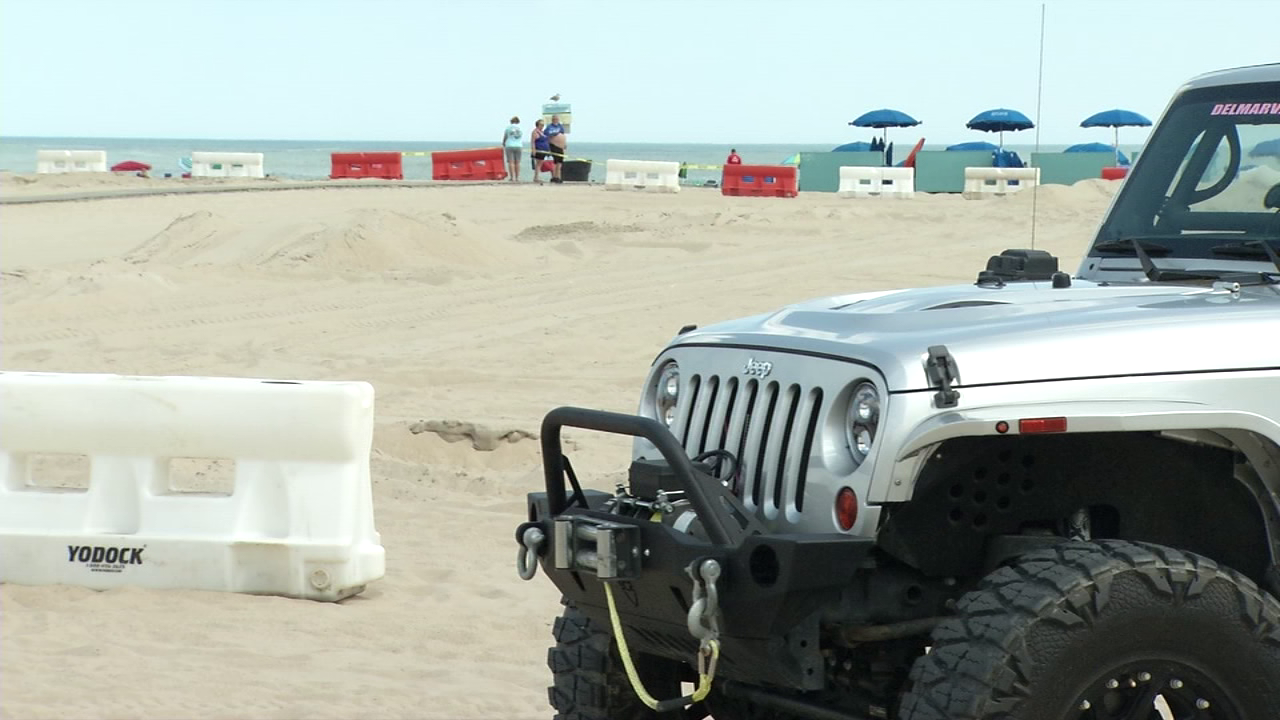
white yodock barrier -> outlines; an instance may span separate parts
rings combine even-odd
[[[104,589],[128,585],[266,594],[331,601],[355,594],[384,574],[385,556],[374,523],[369,465],[373,423],[373,388],[364,382],[282,382],[232,378],[132,377],[111,375],[1,372],[0,377],[0,582],[35,585],[64,584]],[[235,483],[223,492],[193,492],[176,485],[175,468],[194,463],[225,463]],[[76,469],[89,477],[69,479]]]
[[[191,159],[192,166],[191,173],[192,177],[245,177],[264,178],[264,154],[258,153],[200,152],[192,152]]]
[[[605,189],[610,190],[635,189],[662,192],[680,192],[679,175],[680,166],[679,162],[626,160],[608,159],[606,165]]]
[[[37,150],[37,174],[46,174],[80,172],[107,172],[107,156],[105,151],[97,150]]]
[[[1029,188],[1039,184],[1040,168],[966,167],[963,197],[972,199],[999,196]]]
[[[839,184],[837,192],[838,197],[855,197],[914,198],[914,168],[898,167],[864,167],[842,166],[839,171]]]

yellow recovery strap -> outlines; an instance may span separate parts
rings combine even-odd
[[[657,700],[647,691],[637,673],[627,646],[620,619],[616,607],[610,583],[605,582],[604,587],[610,614],[612,629],[630,684],[637,695],[646,706],[659,713],[682,708],[705,699],[710,692],[715,668],[719,655],[719,641],[712,639],[705,643],[706,652],[700,652],[698,660],[699,684],[691,695],[663,701]],[[706,661],[709,654],[710,660],[709,666]]]

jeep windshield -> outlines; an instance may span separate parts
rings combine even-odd
[[[1177,97],[1154,132],[1101,227],[1088,255],[1095,257],[1149,255],[1163,266],[1168,259],[1195,259],[1192,263],[1173,263],[1203,275],[1242,269],[1242,262],[1258,263],[1251,270],[1276,273],[1275,253],[1280,247],[1280,82],[1259,82],[1192,89]]]

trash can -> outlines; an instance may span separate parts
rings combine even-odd
[[[562,164],[561,173],[561,177],[564,182],[588,182],[592,165],[591,160],[567,160]]]

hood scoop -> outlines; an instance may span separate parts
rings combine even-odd
[[[1011,303],[1002,301],[988,300],[962,300],[952,302],[944,303],[924,308],[921,310],[940,310],[966,308],[997,305],[1006,305]]]

